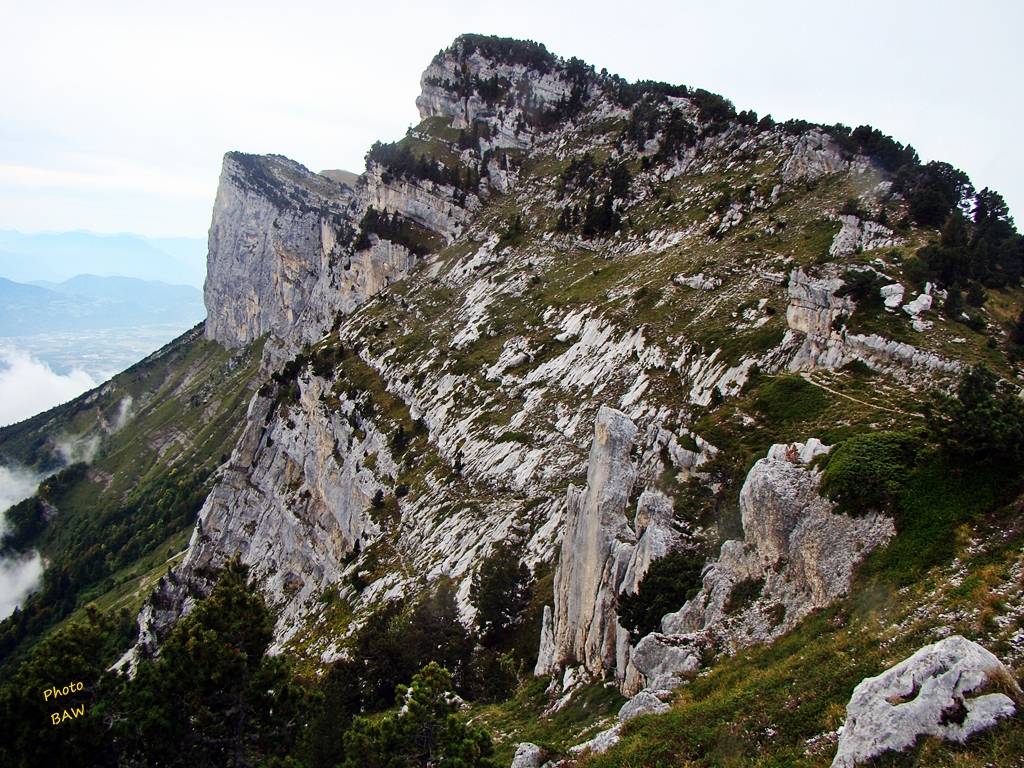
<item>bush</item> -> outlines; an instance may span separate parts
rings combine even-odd
[[[827,456],[821,484],[823,493],[836,502],[838,510],[850,514],[861,514],[873,511],[888,511],[900,493],[922,443],[919,435],[906,432],[877,432],[858,435],[841,442]]]
[[[828,406],[828,396],[824,391],[800,377],[787,375],[775,377],[762,386],[754,402],[754,408],[777,426],[813,419]]]
[[[342,768],[379,768],[385,766],[446,766],[450,768],[491,768],[497,765],[492,759],[493,747],[489,734],[478,726],[469,724],[458,713],[458,702],[452,694],[452,680],[449,672],[436,663],[430,663],[414,676],[410,687],[398,686],[395,692],[396,699],[405,703],[399,711],[380,718],[358,718],[344,736],[346,758]]]
[[[523,612],[530,600],[533,580],[528,569],[520,560],[525,553],[522,544],[512,546],[502,545],[495,547],[479,566],[473,576],[470,592],[470,601],[477,610],[476,625],[480,641],[485,646],[493,645],[498,639],[521,621]]]
[[[617,610],[620,624],[629,631],[634,644],[647,634],[659,630],[662,617],[666,614],[677,610],[699,591],[705,558],[701,554],[690,552],[674,552],[651,563],[635,594],[623,594],[619,596]]]
[[[876,308],[881,308],[883,304],[880,289],[886,282],[876,271],[868,269],[854,270],[846,270],[843,276],[844,286],[836,292],[836,296],[849,296],[861,309]]]
[[[1002,382],[985,365],[975,365],[964,373],[953,397],[941,396],[927,412],[928,426],[944,453],[950,458],[976,464],[1001,464],[1016,468],[1024,458],[1024,406],[1017,392]]]

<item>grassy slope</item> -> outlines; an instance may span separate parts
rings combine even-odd
[[[235,354],[201,336],[201,325],[90,393],[39,416],[0,431],[0,452],[7,460],[38,468],[52,467],[51,448],[56,442],[99,436],[98,449],[87,473],[56,499],[59,512],[36,543],[48,560],[48,569],[71,568],[95,547],[104,552],[109,571],[100,578],[78,584],[77,607],[69,618],[80,616],[85,604],[93,600],[102,609],[137,611],[153,585],[183,549],[193,526],[196,507],[212,484],[214,471],[232,451],[255,386],[262,343]],[[114,526],[133,531],[121,549],[105,547]],[[126,398],[131,398],[130,415],[121,428],[111,433],[100,425],[112,425]]]
[[[1015,513],[991,492],[1000,480],[963,478],[925,466],[917,471],[903,500],[905,523],[898,541],[864,566],[849,601],[812,616],[779,642],[724,659],[678,692],[670,714],[639,719],[627,727],[622,744],[607,755],[582,761],[591,766],[818,766],[830,763],[846,703],[854,686],[940,636],[940,627],[983,641],[997,654],[1008,652],[1007,638],[1020,627],[1019,602],[992,599],[993,592],[1014,593],[1021,563],[1021,533],[993,537],[984,520],[1000,507],[999,527],[1016,531]],[[752,268],[787,269],[822,264],[837,227],[824,212],[837,209],[853,190],[842,176],[827,179],[798,195],[787,193],[769,215],[789,224],[779,235],[758,232],[768,213],[756,215],[721,240],[701,239],[653,256],[643,252],[611,258],[580,241],[553,254],[539,240],[555,221],[533,196],[550,185],[566,163],[541,156],[527,166],[537,171],[512,195],[492,201],[479,217],[496,233],[516,210],[538,222],[505,262],[486,269],[494,283],[514,283],[526,272],[529,287],[499,296],[488,312],[493,333],[453,354],[458,372],[469,373],[485,398],[489,390],[481,375],[513,334],[550,347],[518,374],[561,352],[541,319],[546,307],[570,308],[592,303],[624,330],[642,324],[649,339],[685,334],[709,350],[719,347],[731,363],[753,349],[771,347],[784,330],[784,292],[750,280]],[[723,450],[728,459],[733,498],[747,469],[771,443],[817,436],[831,443],[866,430],[901,429],[918,425],[923,392],[853,365],[849,370],[817,372],[810,377],[759,376],[739,396],[695,415],[694,430]],[[600,682],[585,689],[560,713],[546,717],[545,681],[530,681],[508,702],[472,708],[472,715],[496,734],[500,760],[510,759],[517,741],[534,741],[559,754],[608,725],[621,700]],[[402,356],[415,359],[434,346],[444,349],[458,326],[451,310],[463,301],[457,290],[417,272],[391,289],[407,308],[378,300],[365,309],[366,316],[389,323],[373,344],[393,344]],[[1010,375],[1006,356],[986,345],[986,337],[933,312],[934,332],[915,333],[903,313],[861,314],[858,327],[970,362],[982,361]],[[685,227],[704,218],[713,190],[736,183],[730,174],[675,178],[662,198],[628,212],[628,235]],[[1024,752],[1024,729],[1017,720],[973,741],[966,750],[930,742],[894,761],[902,765],[1011,765],[1011,756]],[[722,277],[729,302],[706,308],[707,295],[671,285],[671,275],[702,271]],[[775,314],[762,328],[736,333],[735,310],[766,296]],[[902,261],[933,234],[911,230],[903,247],[870,254],[884,259],[888,274],[902,278]],[[484,237],[477,229],[438,255],[442,277],[476,249]],[[988,307],[994,320],[1010,318],[1020,305],[1019,292],[991,292]],[[677,407],[680,391],[666,374],[665,386],[650,388],[649,398]],[[508,423],[495,399],[491,429]],[[770,168],[739,168],[736,175],[768,173]],[[737,535],[735,524],[720,523],[724,534]],[[870,260],[857,254],[850,263]]]

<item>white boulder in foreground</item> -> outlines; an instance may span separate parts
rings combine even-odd
[[[992,727],[999,719],[1014,716],[1015,704],[1009,696],[991,690],[998,687],[1019,689],[1010,672],[994,655],[976,643],[959,636],[952,636],[920,649],[908,658],[878,676],[865,679],[855,688],[847,708],[847,718],[839,739],[838,750],[831,768],[851,768],[889,751],[899,751],[912,747],[920,736],[932,736],[961,743],[974,733]]]
[[[544,760],[542,748],[530,742],[523,742],[518,745],[510,768],[540,768]]]

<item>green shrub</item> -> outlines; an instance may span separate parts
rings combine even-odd
[[[634,642],[648,634],[659,629],[662,617],[666,614],[677,610],[700,589],[702,572],[705,560],[702,555],[690,552],[674,552],[652,562],[636,593],[619,595],[617,610],[620,624],[629,631]]]
[[[905,432],[879,432],[856,435],[836,446],[827,457],[822,479],[822,491],[836,503],[839,510],[848,514],[860,514],[872,511],[887,511],[901,491],[921,445],[921,438],[917,434]]]
[[[754,402],[754,408],[762,414],[771,422],[781,425],[812,419],[821,413],[828,406],[828,396],[824,391],[798,376],[779,376],[772,379],[762,386]]]

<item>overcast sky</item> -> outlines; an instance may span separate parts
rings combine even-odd
[[[1024,120],[1021,92],[1023,3],[987,1],[733,2],[480,2],[247,2],[0,0],[0,227],[28,231],[81,229],[165,236],[205,236],[222,155],[227,150],[285,154],[316,170],[339,167],[361,172],[364,153],[374,139],[398,139],[418,118],[414,104],[420,74],[433,55],[463,31],[537,39],[562,56],[574,55],[631,79],[656,79],[704,87],[730,97],[739,109],[826,122],[869,123],[916,147],[924,159],[945,159],[968,172],[976,184],[1001,190],[1018,216],[1024,205],[1024,168],[1019,137]]]

